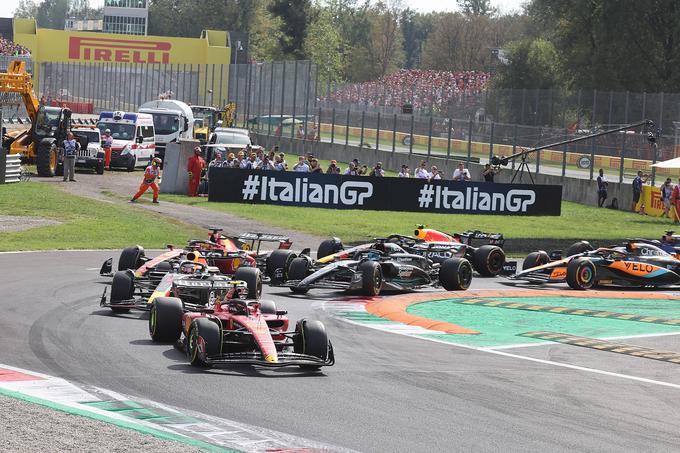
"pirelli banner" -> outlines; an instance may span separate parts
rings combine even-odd
[[[446,213],[540,216],[560,216],[562,187],[558,186],[472,182],[432,181],[417,179],[361,177],[303,173],[219,168],[209,168],[209,201],[240,203],[252,203],[325,208]]]

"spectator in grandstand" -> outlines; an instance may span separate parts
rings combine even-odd
[[[249,156],[248,160],[244,160],[241,165],[241,168],[248,169],[257,169],[260,163],[261,162],[257,160],[257,154],[253,152]]]
[[[608,182],[605,176],[604,177],[603,169],[599,169],[599,174],[597,178],[598,196],[598,207],[602,207],[607,198],[607,194]]]
[[[229,153],[226,160],[224,162],[222,166],[225,167],[230,168],[234,167],[235,163],[235,157],[234,153]]]
[[[298,159],[298,163],[293,167],[293,171],[298,172],[302,172],[306,173],[310,171],[310,167],[307,161],[304,156],[299,156]]]
[[[279,158],[282,166],[283,166],[283,170],[288,170],[288,166],[286,161],[285,160],[285,154],[282,152],[281,152],[277,154]],[[275,149],[276,152],[278,152],[278,145]]]
[[[403,178],[410,178],[409,168],[408,165],[402,164],[401,169],[398,175],[398,177]]]
[[[441,173],[436,166],[432,166],[431,169],[429,181],[435,180],[439,180],[443,179]]]
[[[382,168],[382,164],[381,162],[377,162],[375,166],[371,171],[370,176],[377,177],[383,177],[384,175],[384,169]]]
[[[312,158],[311,162],[310,163],[310,170],[309,168],[310,173],[319,173],[323,174],[324,173],[321,167],[319,166],[318,161],[316,158]]]
[[[326,174],[340,174],[340,168],[338,167],[337,162],[336,160],[331,160],[330,163],[329,167],[327,169]]]
[[[494,168],[488,163],[487,163],[482,173],[482,176],[485,182],[489,182],[494,183],[494,179],[495,175],[501,170],[498,168]]]
[[[274,162],[270,161],[269,156],[264,156],[262,160],[258,162],[255,168],[261,170],[276,170],[274,163]]]
[[[274,165],[274,169],[277,171],[285,171],[287,170],[287,166],[282,156],[283,153],[280,154],[275,156]]]
[[[4,38],[0,37],[0,55],[7,56],[26,56],[30,55],[30,51],[25,47]]]
[[[427,163],[424,161],[422,161],[419,167],[416,171],[415,173],[415,177],[419,179],[429,179],[431,175],[430,174],[427,169]]]
[[[297,136],[298,139],[302,139],[305,138],[305,131],[304,127],[302,123],[301,123],[298,125]]]
[[[465,168],[465,166],[463,162],[459,162],[458,166],[459,167],[454,170],[452,179],[455,181],[470,181],[471,179],[470,175],[469,170]]]
[[[209,162],[208,167],[213,167],[221,167],[224,165],[224,161],[222,158],[222,154],[220,151],[216,151],[215,154],[215,158]]]

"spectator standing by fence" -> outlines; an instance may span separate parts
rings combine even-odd
[[[483,173],[482,171],[482,176],[485,182],[489,182],[493,183],[495,175],[498,173],[498,170],[494,168],[488,163],[485,166]]]
[[[299,156],[298,159],[298,163],[293,167],[293,171],[298,172],[302,172],[306,173],[310,171],[310,168],[304,156]]]
[[[322,169],[319,165],[317,159],[312,157],[309,172],[312,173],[319,173],[323,174],[324,173]]]
[[[410,178],[409,168],[407,165],[403,164],[402,163],[401,169],[398,175],[398,177],[403,178]]]
[[[470,181],[471,179],[470,175],[469,170],[465,167],[463,162],[459,162],[458,166],[459,167],[454,170],[452,179],[455,181]]]
[[[336,160],[332,160],[331,159],[330,164],[326,172],[328,174],[340,174],[340,169],[337,165],[337,161]]]
[[[632,202],[631,211],[636,213],[636,207],[640,199],[643,184],[646,182],[646,175],[644,175],[642,171],[638,171],[637,174],[632,183],[633,198]]]
[[[63,181],[69,181],[76,182],[75,175],[75,163],[77,150],[80,146],[78,142],[75,140],[74,135],[70,130],[67,134],[67,139],[63,141]]]
[[[671,199],[673,192],[672,182],[671,178],[667,178],[660,188],[661,193],[661,197],[663,205],[663,212],[662,217],[670,218]]]
[[[384,171],[382,167],[382,163],[380,162],[378,162],[372,170],[371,172],[371,176],[378,177],[383,177],[384,175]]]
[[[419,168],[417,169],[415,173],[415,177],[419,179],[428,179],[430,178],[430,174],[427,169],[426,166],[427,165],[425,161],[422,161]]]
[[[598,197],[598,207],[602,207],[607,198],[608,181],[604,175],[603,169],[599,169],[599,176],[597,177]]]

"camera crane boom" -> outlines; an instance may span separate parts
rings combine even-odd
[[[648,140],[653,146],[656,146],[656,136],[653,131],[654,127],[653,121],[649,120],[641,120],[641,121],[612,129],[557,142],[548,144],[533,148],[525,149],[509,156],[493,156],[490,162],[492,166],[499,168],[502,166],[507,166],[509,162],[519,157],[522,160],[511,181],[514,182],[516,176],[520,173],[520,183],[522,174],[525,168],[533,185],[534,181],[527,163],[527,159],[528,155],[545,149],[555,148],[563,145],[591,139],[605,135],[622,131],[641,126],[645,126]]]

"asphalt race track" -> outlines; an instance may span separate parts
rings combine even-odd
[[[371,329],[335,318],[318,303],[327,298],[342,298],[343,294],[315,291],[304,297],[292,296],[287,289],[265,288],[265,298],[274,299],[279,307],[288,310],[292,322],[303,316],[321,319],[326,325],[335,349],[336,365],[312,374],[295,369],[266,370],[248,366],[197,372],[188,365],[182,354],[168,345],[152,344],[148,336],[146,314],[115,316],[98,305],[105,281],[98,276],[99,266],[112,252],[0,253],[0,267],[3,271],[0,326],[3,333],[0,363],[52,375],[183,408],[267,428],[329,444],[366,452],[505,451],[669,451],[679,446],[680,365],[562,344],[483,350],[428,341]],[[680,339],[677,334],[620,340],[635,345],[680,352]],[[472,289],[508,289],[496,280],[476,278]]]

